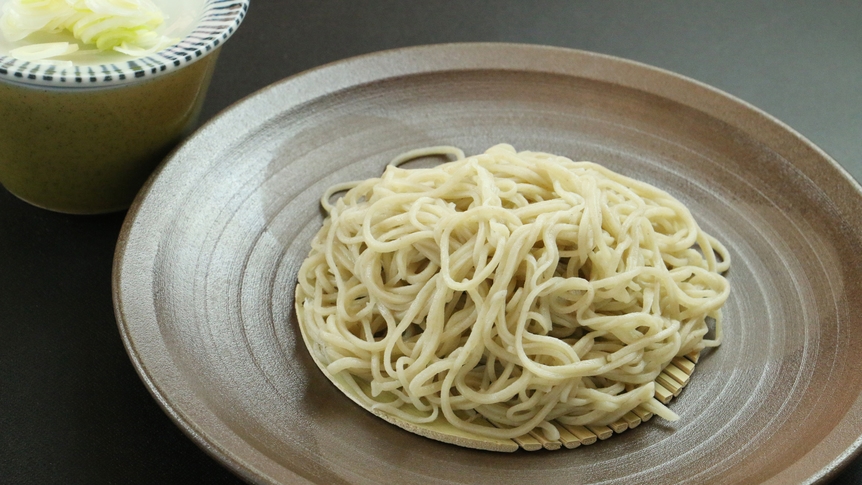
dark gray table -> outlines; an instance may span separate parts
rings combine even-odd
[[[273,82],[321,64],[364,53],[410,45],[462,41],[508,41],[573,47],[624,57],[678,72],[726,91],[774,115],[824,149],[859,180],[862,175],[862,1],[741,0],[700,2],[570,1],[408,1],[252,0],[251,11],[237,34],[225,45],[204,111],[204,121],[236,101]],[[0,483],[66,484],[239,483],[238,479],[194,445],[163,413],[138,379],[123,349],[113,315],[110,280],[113,251],[124,214],[93,217],[66,216],[32,208],[0,188]],[[857,458],[835,479],[835,483],[862,483],[862,458]]]

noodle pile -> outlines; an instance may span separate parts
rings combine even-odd
[[[550,440],[559,436],[551,420],[572,425],[607,425],[639,405],[668,420],[678,417],[654,398],[654,380],[673,358],[721,344],[721,307],[730,292],[722,273],[730,267],[728,252],[716,239],[702,231],[682,203],[655,187],[622,176],[595,164],[537,152],[516,152],[510,145],[499,145],[468,159],[458,148],[440,147],[411,152],[399,158],[378,178],[331,188],[321,202],[329,214],[297,276],[296,308],[304,338],[315,358],[369,407],[418,425],[443,418],[457,428],[481,436],[510,439],[540,428]],[[459,159],[430,169],[400,169],[396,164],[427,154],[451,154]],[[330,196],[349,187],[349,191],[332,206]],[[715,321],[714,339],[708,339],[708,318]]]

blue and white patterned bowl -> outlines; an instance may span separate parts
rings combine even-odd
[[[145,57],[96,65],[76,65],[71,67],[59,66],[53,64],[19,60],[7,55],[0,55],[0,80],[36,85],[62,87],[82,86],[89,87],[123,84],[173,71],[193,62],[215,50],[232,35],[243,19],[248,9],[249,0],[200,0],[204,3],[203,11],[191,32],[174,45],[161,51]]]

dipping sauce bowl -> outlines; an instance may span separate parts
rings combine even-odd
[[[30,204],[54,211],[78,214],[93,214],[119,211],[128,208],[140,188],[165,155],[194,128],[222,45],[239,26],[248,8],[248,0],[186,0],[182,2],[167,2],[166,12],[184,2],[185,32],[177,44],[142,58],[108,58],[110,63],[93,64],[92,58],[70,65],[47,62],[25,62],[0,52],[0,183],[10,192]]]

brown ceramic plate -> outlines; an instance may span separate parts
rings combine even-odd
[[[668,72],[607,56],[558,48],[495,44],[469,44],[409,48],[346,60],[287,79],[244,100],[204,127],[170,157],[138,198],[125,223],[116,254],[114,280],[116,316],[131,359],[158,402],[194,441],[249,481],[264,483],[606,483],[804,483],[822,480],[848,460],[859,447],[862,428],[862,364],[857,343],[862,341],[862,222],[860,187],[827,155],[777,120],[715,89]],[[322,219],[317,199],[329,184],[377,175],[392,156],[415,147],[452,143],[474,154],[498,142],[594,161],[667,190],[687,204],[706,230],[723,240],[732,253],[732,294],[725,308],[725,344],[700,360],[691,383],[670,406],[682,417],[676,424],[655,420],[603,442],[573,450],[504,454],[466,449],[413,435],[368,413],[339,392],[315,366],[299,336],[293,305],[295,274]]]

